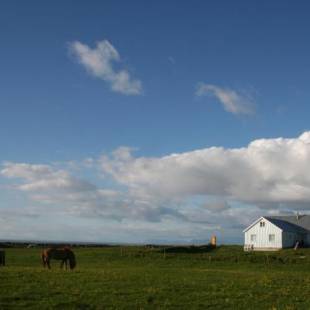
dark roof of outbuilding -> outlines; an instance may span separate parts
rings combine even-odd
[[[305,233],[309,231],[310,231],[310,215],[301,215],[297,216],[269,216],[263,217],[281,229],[285,231],[301,233]]]

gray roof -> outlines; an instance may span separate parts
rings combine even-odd
[[[294,215],[296,216],[268,216],[263,218],[265,218],[281,229],[285,231],[301,233],[305,233],[309,231],[310,231],[310,215],[298,215],[300,216]]]

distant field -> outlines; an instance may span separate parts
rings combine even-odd
[[[310,309],[310,249],[288,250],[272,253],[244,253],[239,246],[224,246],[215,250],[186,249],[178,248],[174,250],[149,249],[138,247],[74,248],[77,258],[78,268],[73,271],[59,271],[59,263],[55,261],[52,264],[53,270],[44,270],[41,265],[39,248],[23,249],[6,249],[7,257],[7,267],[0,267],[0,309],[22,308],[43,309],[49,308],[70,309],[207,309]]]

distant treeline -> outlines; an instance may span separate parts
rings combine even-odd
[[[73,247],[112,247],[117,246],[119,245],[107,244],[102,244],[82,243],[70,243],[42,242],[30,242],[32,243],[26,242],[0,242],[0,248],[23,248],[44,247],[62,247],[66,246]]]

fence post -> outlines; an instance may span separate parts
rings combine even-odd
[[[4,250],[0,250],[0,266],[5,266],[5,251]]]

